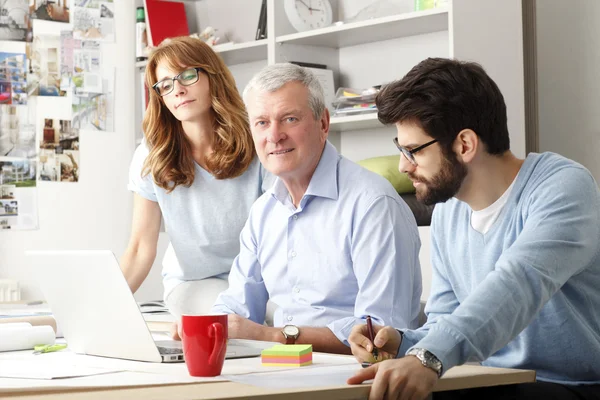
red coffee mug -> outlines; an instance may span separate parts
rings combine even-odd
[[[226,354],[226,344],[228,336],[228,315],[183,315],[181,321],[181,336],[185,361],[189,372],[191,376],[208,377],[220,375],[222,370]]]

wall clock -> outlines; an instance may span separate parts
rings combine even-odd
[[[299,32],[326,27],[332,24],[333,16],[331,5],[329,0],[284,0],[284,10],[292,26]]]

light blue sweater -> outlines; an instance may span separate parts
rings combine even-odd
[[[467,204],[455,199],[436,206],[432,223],[432,258],[433,274],[431,294],[427,304],[428,323],[417,331],[405,331],[399,354],[403,356],[410,347],[426,348],[442,360],[444,371],[471,360],[483,361],[488,366],[536,369],[538,380],[569,384],[599,384],[600,378],[600,190],[588,170],[576,163],[553,153],[529,154],[521,168],[510,196],[498,219],[484,236],[470,226],[471,210]]]

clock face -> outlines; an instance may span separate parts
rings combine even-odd
[[[299,31],[305,31],[313,29],[322,28],[331,25],[332,21],[332,10],[329,0],[285,0],[284,6],[287,17],[294,28]]]

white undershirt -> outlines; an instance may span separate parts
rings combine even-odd
[[[513,188],[516,178],[513,181],[501,197],[496,200],[493,204],[479,211],[472,211],[471,218],[471,224],[472,228],[482,234],[486,234],[492,226],[498,217],[506,203]]]

